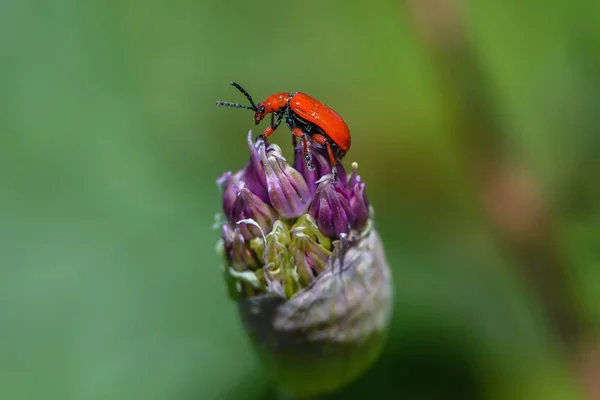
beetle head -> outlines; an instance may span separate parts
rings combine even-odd
[[[288,105],[290,97],[290,94],[286,92],[282,92],[271,95],[264,101],[259,103],[255,112],[255,124],[259,124],[266,116],[268,114],[273,113],[280,114]]]
[[[260,102],[257,106],[257,108],[255,114],[255,124],[259,124],[265,117],[270,111],[270,109],[269,105],[266,101],[264,102]]]

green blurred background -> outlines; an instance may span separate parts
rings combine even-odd
[[[277,91],[304,91],[332,106],[349,122],[354,142],[344,164],[358,161],[394,273],[397,294],[390,339],[379,361],[360,380],[330,398],[472,399],[581,399],[600,394],[600,366],[596,333],[600,316],[600,4],[592,1],[460,1],[456,0],[255,2],[243,1],[7,1],[0,3],[0,399],[271,399],[276,395],[261,371],[226,293],[214,248],[220,232],[212,226],[221,204],[215,181],[223,171],[240,169],[247,160],[246,133],[253,125],[250,112],[215,108],[215,100],[244,101],[228,82],[238,80],[259,100]],[[273,138],[291,156],[289,134],[284,127]]]

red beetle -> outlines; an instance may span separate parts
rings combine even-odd
[[[271,124],[264,130],[263,137],[266,138],[272,134],[284,118],[286,123],[292,134],[303,140],[303,151],[309,168],[314,169],[309,156],[307,139],[326,147],[334,175],[336,171],[337,160],[341,160],[349,149],[351,144],[351,138],[348,126],[339,114],[326,105],[306,94],[298,92],[292,93],[282,92],[268,96],[266,100],[256,105],[248,92],[235,82],[230,83],[248,98],[251,106],[226,102],[218,101],[216,105],[249,109],[255,111],[255,124],[259,124],[271,112]]]

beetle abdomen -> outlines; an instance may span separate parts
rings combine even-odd
[[[349,150],[351,143],[351,138],[349,129],[343,118],[331,108],[310,96],[300,92],[292,93],[292,96],[289,105],[292,112],[296,114],[302,119],[319,127],[323,132],[329,138],[345,153]]]

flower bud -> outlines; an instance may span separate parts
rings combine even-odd
[[[248,269],[255,269],[259,267],[259,262],[250,249],[246,245],[245,239],[240,232],[240,228],[233,229],[227,224],[223,224],[222,235],[225,254],[231,266],[235,269],[241,271]]]
[[[247,137],[247,142],[250,154],[250,158],[245,169],[239,172],[244,172],[244,181],[249,190],[265,202],[269,201],[268,189],[263,163],[258,149],[262,147],[264,148],[264,144],[260,140],[253,144],[252,137],[252,133],[250,130]]]
[[[222,228],[220,245],[225,261],[225,278],[230,296],[237,303],[242,322],[266,369],[282,391],[292,397],[308,397],[335,390],[356,378],[375,360],[383,344],[391,313],[393,291],[390,274],[380,238],[374,228],[370,204],[365,194],[366,187],[355,168],[349,178],[338,163],[338,180],[334,180],[329,159],[319,146],[310,147],[314,171],[309,170],[301,150],[296,147],[294,167],[286,162],[278,145],[267,146],[263,138],[252,142],[250,133],[248,137],[250,159],[243,169],[235,173],[224,173],[218,181],[223,191],[223,210],[228,221]]]
[[[231,220],[233,207],[235,201],[237,197],[237,188],[240,183],[241,176],[243,171],[239,171],[234,176],[230,170],[221,176],[217,181],[218,186],[221,188],[223,196],[223,211],[227,219]]]
[[[332,174],[332,166],[325,150],[318,147],[311,147],[310,155],[312,164],[315,168],[313,170],[309,169],[303,153],[303,148],[301,144],[294,147],[295,155],[294,168],[303,176],[309,188],[311,194],[315,194],[317,187],[317,182],[321,177]],[[340,162],[337,166],[339,182],[342,185],[346,185],[346,174],[343,166]]]
[[[256,222],[263,232],[260,231],[257,226],[248,224],[242,224],[239,228],[242,235],[246,240],[259,236],[263,233],[268,233],[277,217],[274,210],[246,187],[239,187],[237,197],[233,205],[230,222],[234,224],[242,220],[250,219]]]
[[[347,185],[347,189],[349,194],[349,202],[350,214],[352,217],[352,224],[355,229],[362,230],[367,222],[370,212],[370,205],[365,193],[366,189],[366,185],[362,181],[360,177],[357,173],[357,164],[353,162],[353,171]]]
[[[326,236],[333,238],[339,238],[340,234],[348,233],[350,229],[351,215],[351,211],[349,207],[347,195],[337,183],[333,179],[331,174],[322,178],[319,182],[315,198],[310,207],[309,213],[316,221],[320,231]]]
[[[324,270],[331,255],[331,241],[320,232],[315,222],[311,216],[307,214],[299,219],[291,230],[291,239],[290,252],[298,269],[299,279],[304,286],[308,286],[316,277],[320,273]]]
[[[243,323],[265,367],[283,392],[298,397],[308,397],[335,390],[359,376],[377,357],[384,343],[391,315],[391,302],[393,295],[390,273],[383,252],[381,241],[373,230],[359,242],[332,254],[327,266],[312,283],[309,290],[304,290],[287,300],[279,296],[245,297],[238,304]]]
[[[270,202],[280,215],[286,218],[290,218],[297,217],[305,213],[312,199],[312,196],[304,179],[300,173],[287,163],[281,154],[280,148],[276,145],[271,145],[268,151],[264,149],[264,146],[260,148],[261,158],[264,166]]]

